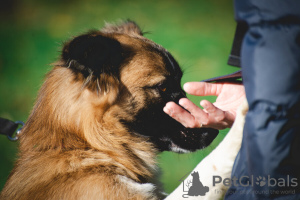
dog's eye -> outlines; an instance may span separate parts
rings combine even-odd
[[[158,86],[157,84],[157,89],[162,92],[165,92],[167,89],[166,84],[159,84]]]
[[[166,88],[160,88],[159,87],[160,91],[165,92],[166,90]]]

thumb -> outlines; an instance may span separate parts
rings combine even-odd
[[[189,94],[199,96],[218,96],[221,92],[223,85],[224,84],[216,83],[215,83],[197,82],[188,82],[183,85],[184,90]]]

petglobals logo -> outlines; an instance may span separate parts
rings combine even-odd
[[[288,174],[286,178],[272,178],[269,174],[267,177],[261,176],[255,177],[255,179],[253,175],[251,176],[243,176],[239,178],[235,177],[222,179],[222,177],[220,176],[213,176],[213,186],[215,186],[218,184],[222,184],[229,187],[232,185],[246,187],[251,185],[252,187],[255,184],[262,187],[264,186],[273,187],[277,186],[280,187],[296,187],[298,186],[298,182],[297,178],[291,178]]]
[[[187,198],[190,196],[205,196],[205,194],[209,191],[209,187],[208,186],[204,186],[200,180],[199,173],[195,171],[189,175],[187,179],[187,174],[178,181],[181,181],[183,184],[183,189],[184,195],[183,193],[182,197]]]
[[[208,180],[204,181],[209,185],[204,185],[201,181],[201,177],[197,171],[193,171],[192,173],[188,173],[179,180],[179,181],[183,183],[183,193],[182,198],[188,198],[192,196],[204,196],[214,194],[224,195],[224,186],[228,187],[232,186],[241,187],[252,187],[256,185],[257,190],[251,191],[256,194],[275,194],[288,195],[295,194],[296,190],[296,187],[299,187],[298,180],[297,178],[290,177],[290,175],[285,176],[287,177],[275,178],[269,175],[265,176],[245,176],[228,178],[224,178],[220,176],[216,175],[212,176],[212,182],[208,183]],[[242,191],[234,191],[234,193],[239,192],[241,193],[246,191],[240,190]],[[259,190],[257,187],[262,187]]]

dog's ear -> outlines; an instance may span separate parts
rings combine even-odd
[[[139,26],[133,21],[129,20],[128,20],[119,24],[119,25],[108,24],[107,23],[103,29],[101,29],[102,32],[111,33],[118,33],[132,35],[132,34],[135,35],[143,36],[143,33]]]
[[[79,36],[64,45],[62,55],[63,60],[69,68],[76,70],[82,73],[86,77],[92,74],[93,75],[98,76],[102,74],[107,74],[111,75],[118,76],[119,68],[123,60],[124,60],[121,45],[118,41],[107,36],[103,36],[98,32],[90,32],[90,33]]]

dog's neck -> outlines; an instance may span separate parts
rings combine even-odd
[[[137,182],[143,183],[150,182],[151,178],[156,170],[156,163],[155,159],[156,155],[156,151],[152,144],[140,138],[132,137],[116,133],[105,133],[110,134],[110,138],[105,140],[94,138],[93,142],[89,142],[78,137],[74,137],[73,133],[70,132],[65,134],[64,138],[61,138],[57,135],[62,134],[57,130],[50,129],[47,131],[38,131],[42,129],[46,129],[46,127],[41,128],[38,130],[34,130],[34,126],[31,126],[31,121],[36,121],[33,116],[29,120],[27,125],[22,133],[20,144],[20,156],[26,158],[29,154],[34,159],[35,153],[37,156],[41,154],[48,155],[49,157],[70,156],[70,170],[73,171],[83,167],[99,167],[112,168],[119,173],[119,175],[125,176]],[[98,134],[98,132],[92,133],[90,131],[89,135]],[[93,160],[91,166],[88,163]],[[56,128],[61,130],[61,126]],[[113,144],[109,142],[113,140]]]

